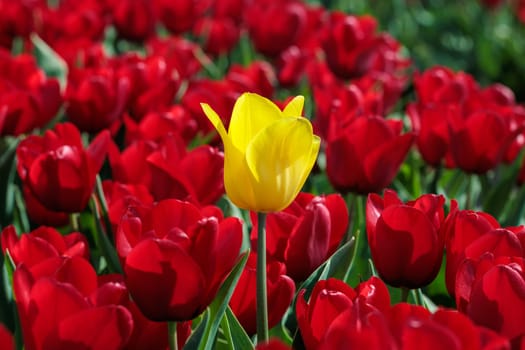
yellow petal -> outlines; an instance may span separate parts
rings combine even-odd
[[[209,105],[205,103],[200,103],[201,107],[203,111],[207,117],[214,126],[224,143],[226,144],[228,140],[228,135],[222,121],[219,116]]]
[[[287,104],[283,111],[284,116],[287,117],[297,117],[302,115],[302,113],[304,105],[304,97],[302,96],[296,96]]]
[[[229,135],[232,142],[238,149],[245,150],[247,146],[257,133],[275,121],[283,117],[281,110],[270,100],[253,93],[243,93],[237,100],[234,106],[229,128]]]
[[[304,118],[284,118],[277,121],[260,132],[249,145],[246,152],[246,161],[256,183],[253,185],[255,194],[256,206],[255,210],[266,212],[282,210],[289,205],[298,194],[314,164],[319,148],[319,138],[312,133],[312,127],[309,121]]]
[[[252,210],[253,204],[255,201],[255,194],[253,188],[255,181],[247,165],[244,153],[239,152],[236,148],[232,146],[225,149],[224,178],[224,183],[226,192],[231,201],[238,207],[243,209]]]

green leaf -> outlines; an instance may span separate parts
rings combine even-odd
[[[497,218],[500,218],[509,201],[507,200],[510,198],[511,192],[514,188],[516,181],[517,174],[520,168],[517,165],[506,171],[503,178],[498,180],[495,184],[489,184],[488,188],[483,188],[482,193],[487,193],[483,201],[483,210]]]
[[[244,329],[239,322],[229,307],[227,307],[225,314],[222,319],[221,324],[221,329],[223,334],[225,335],[227,347],[228,349],[237,350],[254,350],[254,345]]]
[[[297,290],[297,293],[303,289],[306,289],[305,297],[308,298],[315,284],[320,280],[324,280],[331,277],[342,279],[347,273],[351,266],[355,251],[354,246],[355,239],[352,238],[342,246],[328,259],[322,264],[301,284]],[[295,299],[294,304],[295,306]]]
[[[202,320],[198,327],[192,334],[185,345],[184,349],[188,350],[192,350],[196,349],[201,350],[212,350],[220,324],[228,306],[229,301],[248,258],[250,252],[244,252],[239,261],[234,267],[225,281],[219,290],[215,298],[208,308],[208,314],[206,318]]]
[[[274,338],[278,338],[279,339],[284,343],[290,346],[292,345],[293,340],[291,335],[285,325],[285,320],[289,317],[293,315],[293,312],[291,308],[288,308],[285,314],[282,318],[279,323],[270,329],[269,333],[270,339]]]
[[[36,34],[33,33],[30,38],[34,46],[34,54],[36,58],[38,65],[43,69],[47,76],[57,78],[60,83],[62,90],[66,87],[68,69],[67,65],[63,59],[45,42]]]
[[[109,240],[107,233],[102,223],[102,219],[97,206],[98,205],[94,195],[89,202],[89,206],[93,215],[93,220],[95,225],[95,229],[96,230],[92,231],[93,235],[93,239],[98,249],[105,259],[108,266],[109,271],[113,273],[122,273],[122,267],[119,260],[118,256],[114,247]]]
[[[1,142],[0,149],[0,196],[3,200],[2,208],[0,211],[0,227],[6,226],[12,223],[13,219],[15,200],[15,189],[16,169],[15,152],[19,142],[19,138],[9,138],[5,137]]]

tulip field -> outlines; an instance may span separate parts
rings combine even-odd
[[[0,0],[0,350],[116,350],[287,350],[392,349],[525,350],[525,0],[82,0]]]

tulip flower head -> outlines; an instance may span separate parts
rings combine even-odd
[[[313,166],[320,148],[320,138],[313,134],[311,122],[301,116],[304,100],[302,96],[295,97],[282,111],[271,101],[254,93],[245,93],[237,99],[233,110],[228,132],[226,130],[219,116],[208,104],[202,103],[203,111],[217,130],[224,144],[225,161],[224,170],[224,180],[226,192],[232,202],[240,208],[261,212],[275,212],[286,208],[298,194]]]

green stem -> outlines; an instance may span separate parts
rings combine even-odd
[[[470,174],[467,174],[466,194],[465,209],[474,209],[471,207],[472,203],[472,179],[474,175]]]
[[[441,164],[434,168],[434,171],[432,181],[430,185],[429,193],[431,193],[436,194],[438,190],[438,182],[441,176],[442,170],[442,166]]]
[[[424,306],[422,295],[422,290],[419,288],[413,290],[413,296],[415,304],[419,306]]]
[[[347,196],[346,201],[349,213],[349,216],[350,222],[346,236],[344,240],[345,243],[349,241],[353,236],[355,230],[359,228],[357,221],[358,221],[358,216],[357,211],[356,213],[357,207],[356,203],[357,197],[352,193],[348,193]]]
[[[408,300],[408,298],[410,291],[410,289],[405,287],[401,287],[401,302],[405,302],[405,304]]]
[[[256,314],[257,320],[257,342],[260,344],[265,343],[269,340],[268,319],[267,294],[267,284],[266,261],[266,233],[265,229],[266,221],[266,213],[257,213],[258,219],[257,253],[257,260],[256,273],[257,277],[256,282],[256,298],[257,310]]]
[[[168,322],[168,329],[169,349],[172,350],[178,350],[177,331],[177,322]]]
[[[79,218],[79,213],[71,213],[69,217],[70,219],[70,224],[73,231],[78,232],[80,231]]]

